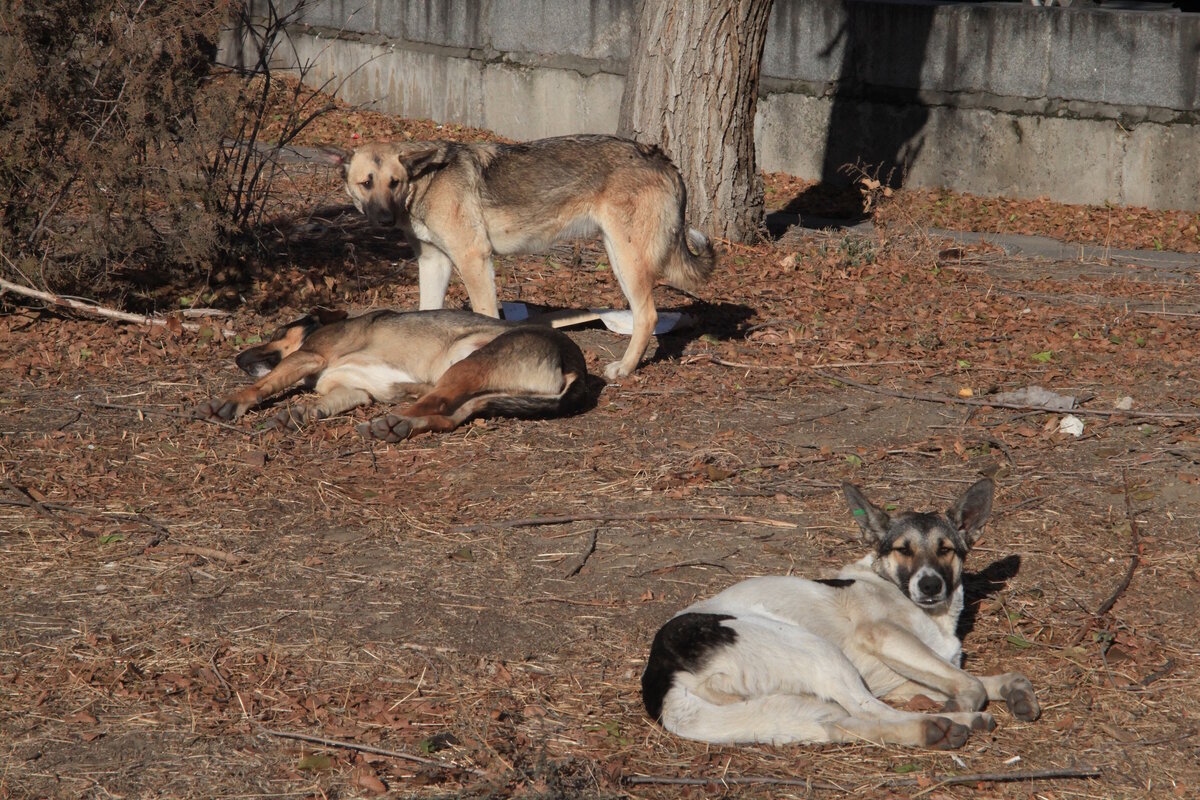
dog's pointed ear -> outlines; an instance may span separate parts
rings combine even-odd
[[[994,490],[994,483],[990,478],[984,478],[969,487],[947,512],[948,519],[963,535],[969,546],[974,544],[979,531],[990,515]]]
[[[331,309],[318,306],[309,311],[309,316],[316,320],[322,326],[327,325],[347,319],[349,315],[344,309]]]
[[[890,520],[888,514],[871,503],[858,487],[848,482],[842,482],[842,489],[852,514],[859,525],[865,538],[872,543],[879,543],[886,535]]]
[[[349,162],[353,152],[330,144],[322,144],[317,146],[317,150],[322,160],[330,164],[344,168]]]
[[[418,149],[398,154],[398,158],[411,180],[441,167],[448,163],[450,154],[449,142],[428,142]]]

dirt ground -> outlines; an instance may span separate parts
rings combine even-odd
[[[315,304],[416,306],[416,269],[402,240],[369,228],[343,204],[330,172],[297,167],[298,211],[281,226],[280,259],[192,287],[160,286],[130,301],[226,307],[232,312],[198,332],[71,318],[2,299],[0,304],[0,795],[27,797],[710,797],[1194,797],[1200,789],[1200,665],[1194,621],[1200,596],[1200,387],[1196,374],[1200,309],[1196,270],[1107,262],[1054,262],[1006,257],[993,245],[954,245],[896,206],[868,234],[796,229],[756,247],[724,246],[719,272],[700,301],[659,288],[659,309],[686,311],[694,326],[660,338],[648,364],[615,386],[595,381],[595,406],[574,418],[539,421],[490,420],[396,445],[371,444],[353,430],[379,408],[326,421],[296,435],[259,434],[260,413],[229,427],[187,420],[189,406],[246,381],[231,361],[243,343]],[[1021,670],[1037,686],[1045,715],[1025,724],[998,710],[999,727],[952,754],[876,746],[706,746],[674,738],[645,718],[638,681],[655,628],[690,601],[757,573],[829,574],[863,552],[837,485],[851,479],[881,503],[940,509],[981,474],[998,480],[995,514],[971,558],[964,643],[969,670]],[[502,297],[571,308],[624,303],[600,251],[590,245],[499,261]],[[1036,385],[1077,398],[1083,436],[1059,433],[1060,413],[982,405],[986,395]],[[623,338],[599,328],[573,331],[595,376],[624,346]],[[998,774],[1067,769],[1066,777],[998,783]]]

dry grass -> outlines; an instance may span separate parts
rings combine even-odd
[[[699,320],[696,330],[662,338],[658,355],[632,378],[602,391],[595,409],[569,420],[494,421],[392,447],[367,443],[340,417],[288,438],[184,420],[181,410],[242,380],[232,368],[233,342],[61,318],[9,306],[0,327],[0,555],[0,796],[356,796],[386,791],[412,797],[795,797],[843,792],[862,797],[1189,797],[1200,783],[1195,618],[1200,593],[1196,317],[1137,313],[1124,303],[1150,302],[1185,313],[1200,301],[1193,278],[1110,264],[1080,284],[1080,266],[1007,259],[985,249],[944,248],[908,225],[893,225],[869,241],[796,233],[763,247],[729,247],[705,305],[662,291],[660,306],[685,308]],[[998,712],[1000,727],[953,754],[880,747],[709,747],[675,739],[644,719],[637,687],[654,628],[692,599],[754,573],[829,573],[859,552],[835,485],[849,477],[892,503],[940,506],[981,472],[998,478],[997,515],[972,559],[975,614],[965,644],[971,670],[1020,669],[1037,685],[1046,714],[1029,725]],[[402,247],[339,210],[334,176],[302,170],[292,176],[306,217],[282,229],[297,260],[204,289],[245,298],[227,324],[248,336],[314,303],[413,305],[416,271]],[[1137,410],[1178,410],[1179,419],[1089,418],[1083,439],[1056,434],[1057,415],[883,397],[815,376],[814,365],[871,384],[950,397],[1039,383],[1103,409],[1130,394]],[[503,296],[566,306],[620,304],[620,292],[593,247],[502,262]],[[937,775],[1098,766],[1099,779],[938,786]],[[1091,617],[1123,579],[1132,553],[1124,474],[1140,534],[1140,564],[1109,614]],[[438,765],[279,738],[267,731],[290,732],[416,755]],[[578,333],[594,372],[624,343],[604,330]],[[629,776],[711,778],[714,786],[629,785]],[[503,521],[546,516],[608,517],[539,527],[502,527]],[[750,775],[813,785],[718,786]],[[756,518],[760,523],[705,522],[700,515]]]

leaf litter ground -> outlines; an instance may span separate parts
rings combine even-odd
[[[0,560],[4,625],[0,629],[0,796],[160,796],[666,797],[961,796],[1070,798],[1193,796],[1200,784],[1196,617],[1200,588],[1200,391],[1195,374],[1200,305],[1194,270],[1023,259],[936,239],[902,193],[880,212],[870,235],[795,229],[759,247],[725,245],[721,267],[701,301],[658,289],[659,308],[687,311],[696,327],[660,338],[652,358],[634,377],[601,389],[594,409],[563,421],[480,421],[454,433],[391,446],[368,443],[353,428],[377,409],[327,421],[294,436],[258,435],[255,416],[229,428],[184,419],[188,406],[244,382],[231,363],[239,343],[216,337],[63,318],[8,304],[0,324]],[[1027,725],[998,710],[999,728],[952,754],[873,746],[713,747],[682,741],[651,725],[639,707],[639,676],[653,630],[682,606],[744,577],[764,573],[828,574],[861,552],[836,486],[849,478],[887,504],[940,508],[982,473],[998,479],[997,511],[972,559],[965,650],[972,671],[1021,670],[1036,683],[1046,713]],[[312,165],[291,167],[276,262],[218,275],[201,287],[168,282],[132,300],[153,307],[187,298],[232,309],[224,323],[247,339],[317,304],[416,306],[416,269],[402,240],[369,228],[343,204],[333,172]],[[590,244],[499,262],[502,297],[566,307],[624,304],[601,250]],[[1076,396],[1087,412],[1081,439],[1057,433],[1060,414],[966,404],[991,393],[1033,385]],[[313,137],[437,136],[433,126],[349,111],[326,119]],[[1097,779],[941,786],[938,776],[1097,766]],[[599,328],[574,331],[594,374],[624,348],[624,340]],[[412,756],[382,755],[277,736],[279,732],[339,741]],[[634,777],[708,779],[711,785],[630,784]],[[807,188],[772,177],[777,207]],[[720,786],[754,776],[788,783]],[[1109,414],[1128,395],[1132,411]]]

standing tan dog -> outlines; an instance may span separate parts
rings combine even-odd
[[[532,417],[561,415],[577,410],[587,398],[586,363],[578,346],[562,332],[543,326],[506,322],[464,311],[444,310],[405,312],[378,310],[348,319],[344,312],[314,312],[278,330],[269,342],[243,351],[237,358],[238,367],[260,379],[245,389],[200,405],[192,413],[199,418],[233,420],[275,394],[301,381],[311,383],[320,397],[316,402],[278,412],[268,427],[295,428],[304,423],[333,416],[369,402],[391,402],[417,390],[424,393],[409,407],[359,426],[360,433],[387,441],[398,441],[424,431],[449,431],[476,415]]]
[[[582,135],[546,139],[521,144],[422,142],[368,144],[352,152],[327,147],[324,151],[330,160],[342,166],[347,191],[357,208],[377,225],[401,227],[418,257],[421,309],[442,308],[453,268],[462,276],[473,310],[491,317],[499,317],[492,255],[540,252],[559,239],[601,235],[614,271],[634,316],[632,338],[622,359],[605,368],[605,378],[614,379],[632,374],[646,350],[657,320],[652,291],[658,278],[684,291],[697,292],[714,267],[716,254],[707,236],[685,224],[686,190],[678,170],[660,149],[611,136]]]

